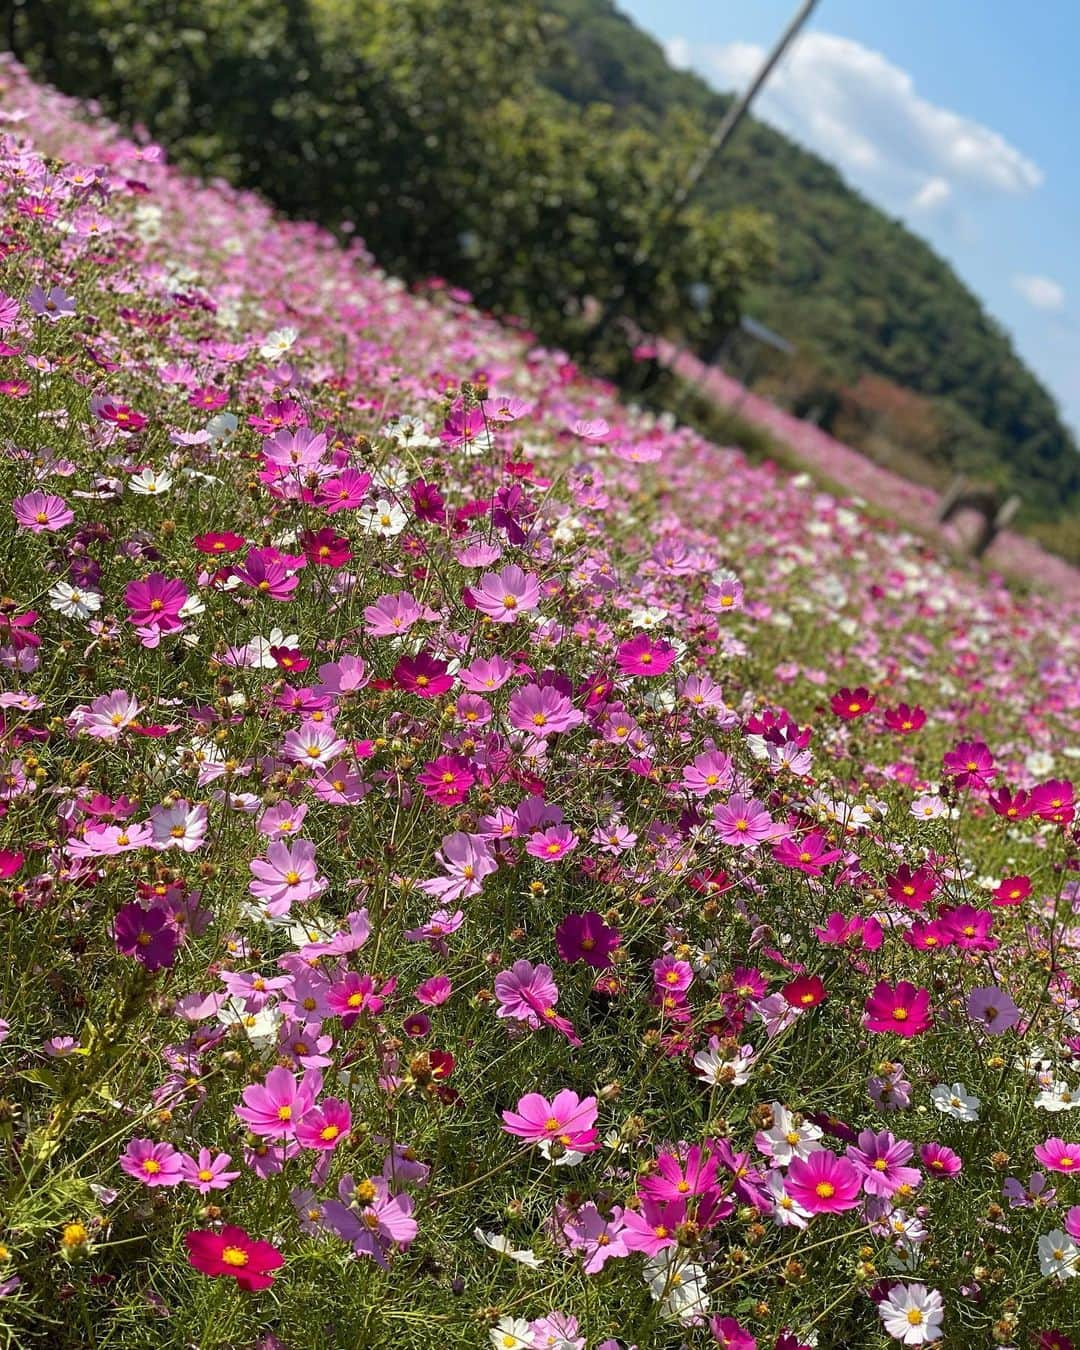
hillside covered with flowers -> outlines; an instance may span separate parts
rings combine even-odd
[[[1080,865],[1073,779],[1080,756],[1080,609],[953,570],[918,537],[790,476],[634,410],[520,329],[499,327],[438,281],[412,292],[314,226],[283,222],[258,198],[176,174],[155,145],[127,140],[8,61],[0,65],[0,559],[0,903],[2,907],[0,1329],[18,1347],[500,1347],[504,1350],[974,1346],[1069,1348],[1080,1307]]]

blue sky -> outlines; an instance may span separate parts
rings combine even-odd
[[[1080,87],[1074,75],[1080,44],[1080,4],[1066,0],[819,0],[818,9],[762,95],[754,111],[836,164],[851,184],[931,242],[1012,335],[1019,351],[1057,398],[1070,425],[1080,429]],[[742,88],[796,7],[795,0],[616,0],[620,8],[661,41],[676,64],[690,65],[719,89]]]

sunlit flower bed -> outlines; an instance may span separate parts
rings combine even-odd
[[[0,536],[0,898],[3,904],[1,1322],[10,1345],[142,1347],[501,1347],[505,1350],[913,1345],[1069,1347],[1080,1317],[1080,877],[1073,784],[1080,747],[1080,631],[1076,609],[953,573],[918,540],[776,471],[628,409],[564,357],[474,313],[466,296],[435,283],[416,296],[313,226],[281,223],[258,199],[177,175],[154,145],[126,140],[7,63],[0,67],[0,468],[6,499]]]

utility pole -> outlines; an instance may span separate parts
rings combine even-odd
[[[648,263],[698,184],[709,165],[720,155],[731,139],[755,98],[790,45],[814,10],[818,0],[803,0],[799,7],[744,93],[732,103],[668,201],[652,233],[643,239],[630,264],[628,275],[632,277]],[[618,316],[627,293],[627,287],[624,283],[613,292],[599,317],[589,330],[589,338],[594,337]]]

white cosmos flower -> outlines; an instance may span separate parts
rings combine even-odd
[[[473,1230],[473,1234],[476,1239],[492,1250],[509,1259],[537,1270],[543,1264],[531,1249],[515,1249],[510,1240],[503,1235],[492,1232],[486,1232],[478,1227]]]
[[[966,1122],[978,1121],[978,1114],[981,1103],[979,1098],[970,1094],[963,1083],[956,1082],[951,1085],[940,1084],[931,1090],[931,1097],[935,1107],[950,1118]]]
[[[1035,1100],[1035,1106],[1051,1113],[1058,1113],[1080,1107],[1080,1089],[1072,1087],[1064,1081],[1054,1080],[1042,1087]]]
[[[504,1315],[489,1332],[490,1343],[497,1350],[534,1350],[534,1343],[530,1323],[523,1319]]]
[[[703,1267],[687,1260],[675,1249],[666,1249],[645,1263],[644,1274],[653,1299],[660,1302],[663,1315],[687,1323],[700,1319],[708,1312],[709,1304],[706,1272]]]
[[[940,1293],[920,1283],[907,1285],[900,1284],[893,1286],[886,1298],[878,1305],[878,1312],[889,1335],[909,1346],[919,1346],[939,1340],[942,1336],[941,1325],[944,1315],[944,1305]]]
[[[1041,1274],[1063,1280],[1080,1275],[1080,1249],[1070,1236],[1060,1229],[1054,1229],[1039,1238],[1038,1250]]]
[[[128,479],[128,489],[137,495],[156,496],[164,496],[172,484],[172,477],[167,473],[158,473],[152,468],[146,467]]]
[[[217,444],[226,444],[236,432],[238,425],[238,420],[235,414],[227,412],[223,412],[218,414],[209,421],[206,428],[213,442]]]
[[[50,607],[66,618],[85,619],[100,610],[102,602],[101,596],[93,591],[77,588],[65,581],[59,581],[48,592]]]
[[[238,1026],[242,1028],[254,1047],[261,1048],[276,1042],[278,1031],[284,1019],[282,1015],[270,1004],[265,1005],[258,1013],[252,1013],[245,1009],[243,1000],[234,997],[229,999],[218,1011],[218,1022],[227,1027]]]
[[[299,335],[296,329],[289,327],[284,327],[270,332],[263,344],[259,349],[259,355],[265,360],[277,360],[286,354],[294,345]]]
[[[402,507],[386,498],[380,498],[375,503],[362,506],[355,514],[355,519],[360,528],[370,533],[386,538],[396,537],[403,531],[408,522],[409,516]]]

